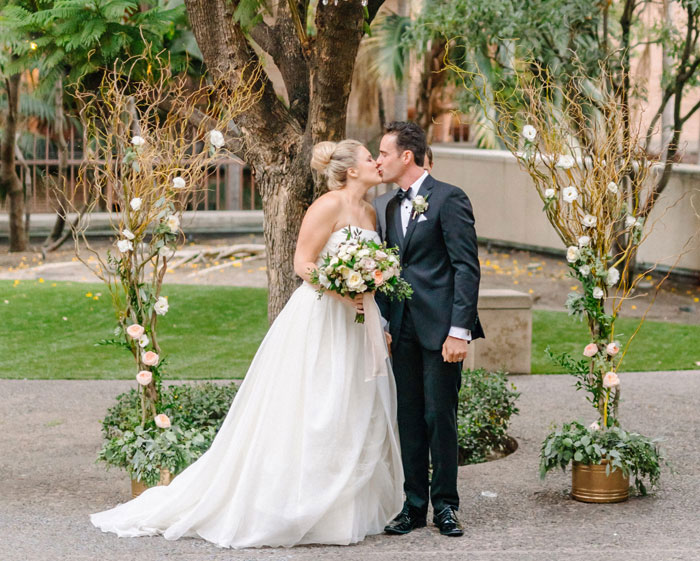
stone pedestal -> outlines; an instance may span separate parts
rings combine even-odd
[[[502,370],[511,374],[527,374],[531,373],[532,300],[529,294],[507,289],[484,289],[480,291],[478,306],[479,315],[487,338],[476,340],[469,345],[469,353],[464,365],[465,369],[483,368],[490,371]]]

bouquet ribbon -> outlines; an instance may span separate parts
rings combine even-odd
[[[365,370],[365,381],[371,381],[379,376],[388,376],[388,370],[387,363],[388,353],[386,345],[386,341],[381,323],[378,307],[375,302],[373,293],[366,291],[363,295],[363,303],[365,319],[365,339],[369,352],[366,357]]]

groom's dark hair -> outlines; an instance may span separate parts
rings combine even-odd
[[[397,146],[401,152],[408,150],[413,153],[416,165],[423,167],[427,146],[427,141],[425,133],[421,127],[414,122],[404,121],[395,121],[385,125],[385,134],[392,134],[396,136],[396,142]]]

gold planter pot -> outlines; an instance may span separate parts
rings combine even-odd
[[[131,479],[131,485],[132,497],[135,498],[144,492],[149,486],[137,479]],[[160,471],[160,479],[157,485],[159,486],[164,485],[168,485],[172,481],[174,477],[169,470],[163,468]]]
[[[583,464],[574,461],[572,471],[572,489],[571,494],[574,499],[582,502],[595,503],[613,503],[626,501],[629,497],[629,476],[623,476],[622,471],[617,469],[606,475],[607,460],[602,460],[602,464],[594,465]]]

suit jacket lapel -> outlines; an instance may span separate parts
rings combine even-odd
[[[404,252],[406,252],[412,235],[418,221],[419,215],[412,211],[404,238],[402,248]],[[434,180],[429,174],[423,182],[416,196],[420,196],[427,197],[432,189]],[[429,200],[427,204],[430,204]]]
[[[400,247],[403,247],[403,235],[400,212],[400,206],[396,197],[392,197],[387,204],[386,209],[386,240],[388,241],[390,230],[393,228]]]

